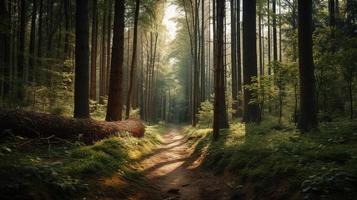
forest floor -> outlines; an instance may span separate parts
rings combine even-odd
[[[162,200],[160,199],[173,200],[179,199],[186,200],[190,199],[201,200],[210,200],[231,199],[231,190],[229,186],[229,181],[222,176],[215,176],[213,173],[199,169],[202,160],[202,156],[193,153],[192,149],[188,146],[189,138],[183,134],[183,130],[176,128],[171,128],[163,135],[161,144],[151,153],[139,159],[139,170],[144,177],[146,186],[140,187],[140,183],[136,182],[129,183],[122,180],[120,176],[115,175],[102,181],[101,199],[118,199],[122,198],[134,200]],[[126,187],[133,189],[127,194],[123,193],[125,183]]]

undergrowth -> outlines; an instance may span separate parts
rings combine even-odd
[[[325,123],[321,124],[319,131],[302,134],[293,127],[281,125],[273,122],[275,120],[267,120],[258,125],[254,124],[246,125],[238,122],[231,124],[230,130],[223,130],[218,141],[212,143],[212,129],[196,129],[189,126],[185,129],[197,154],[206,154],[202,167],[212,169],[217,173],[229,172],[237,177],[236,185],[253,185],[257,195],[268,195],[272,198],[284,199],[291,198],[293,194],[305,199],[314,199],[318,198],[329,199],[353,199],[357,194],[357,123],[348,121]]]
[[[32,140],[14,136],[9,130],[7,137],[2,139],[0,145],[0,199],[68,199],[81,198],[92,188],[96,187],[97,179],[110,176],[117,172],[124,178],[141,177],[131,166],[135,165],[135,160],[148,153],[150,153],[155,146],[161,142],[160,133],[164,132],[163,126],[149,126],[146,129],[145,137],[139,139],[132,137],[128,134],[124,134],[119,137],[112,137],[98,142],[93,145],[86,146],[78,142],[73,142],[65,141],[53,138],[46,140]]]

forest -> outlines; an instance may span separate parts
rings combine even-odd
[[[0,0],[0,199],[117,199],[140,200],[253,200],[257,199],[352,200],[357,196],[357,0]]]

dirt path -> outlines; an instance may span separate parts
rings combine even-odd
[[[227,184],[222,177],[217,177],[207,172],[203,172],[197,168],[200,163],[200,159],[192,155],[190,150],[187,145],[187,138],[182,135],[178,129],[171,129],[163,138],[165,139],[160,147],[155,151],[141,160],[140,165],[149,185],[153,186],[152,189],[139,191],[128,199],[153,200],[158,200],[162,199],[167,200],[174,200],[178,199],[183,200],[219,200],[230,199],[231,195]]]

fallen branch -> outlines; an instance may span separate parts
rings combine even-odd
[[[63,139],[79,139],[86,143],[91,143],[105,138],[111,135],[119,134],[124,132],[128,132],[135,137],[143,137],[146,128],[140,120],[132,119],[115,122],[107,122],[90,119],[78,119],[70,118],[49,114],[19,110],[1,109],[0,107],[0,134],[3,135],[9,128],[16,135],[31,138],[46,138],[54,136]]]

